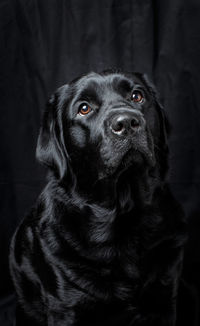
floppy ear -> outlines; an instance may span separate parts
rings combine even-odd
[[[162,143],[167,146],[168,144],[168,138],[170,133],[171,127],[167,118],[166,113],[164,110],[163,106],[160,101],[158,93],[154,84],[149,79],[146,74],[141,74],[141,78],[144,83],[151,94],[153,98],[155,104],[158,108],[158,112],[160,115],[160,120],[162,132]]]
[[[62,179],[66,175],[67,169],[67,165],[68,155],[65,146],[63,133],[62,118],[62,100],[63,94],[66,90],[67,86],[62,86],[64,87],[59,88],[55,94],[51,96],[50,100],[47,104],[46,109],[43,116],[42,125],[40,129],[36,150],[36,157],[41,163],[50,168],[57,178]]]
[[[136,73],[136,74],[142,81],[152,96],[155,105],[157,109],[158,114],[159,114],[160,127],[159,144],[158,142],[159,154],[158,152],[160,167],[160,174],[163,179],[164,179],[168,170],[168,155],[169,153],[168,140],[171,129],[171,127],[167,118],[166,113],[159,99],[158,93],[155,86],[149,79],[146,74],[144,74]]]

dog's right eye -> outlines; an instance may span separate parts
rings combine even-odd
[[[90,106],[86,103],[84,103],[79,106],[79,110],[78,111],[79,115],[86,115],[92,110]]]

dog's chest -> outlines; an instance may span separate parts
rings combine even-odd
[[[85,262],[85,264],[83,259],[79,264],[66,261],[66,264],[62,271],[60,269],[60,275],[62,275],[62,292],[60,288],[60,306],[72,305],[78,313],[76,318],[86,325],[109,325],[113,323],[121,326],[126,318],[128,324],[128,319],[136,308],[137,304],[137,298],[139,287],[139,263],[135,248],[123,248],[123,251],[118,251],[114,258],[107,264],[101,264]]]
[[[62,275],[64,281],[63,284],[67,285],[67,290],[70,286],[71,282],[75,283],[75,287],[77,286],[77,290],[80,294],[84,302],[87,299],[94,301],[108,302],[113,301],[132,302],[137,293],[140,275],[139,266],[139,259],[137,249],[134,243],[125,246],[120,249],[111,247],[101,248],[101,250],[96,249],[98,258],[97,260],[88,259],[88,257],[85,259],[83,258],[79,260],[71,261],[66,260]],[[95,249],[92,253],[94,258]],[[106,258],[104,263],[103,254]]]

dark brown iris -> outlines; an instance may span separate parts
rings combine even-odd
[[[143,95],[140,91],[136,90],[135,90],[132,95],[132,99],[133,101],[138,103],[142,103],[144,99]]]

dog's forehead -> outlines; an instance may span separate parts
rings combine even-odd
[[[89,74],[84,76],[77,80],[76,80],[75,84],[73,84],[76,89],[77,93],[79,93],[90,90],[94,92],[104,92],[107,90],[111,91],[112,90],[116,91],[118,87],[124,87],[122,88],[132,89],[137,82],[138,84],[138,80],[134,75],[130,76],[120,73],[101,74],[95,73],[91,73]]]

